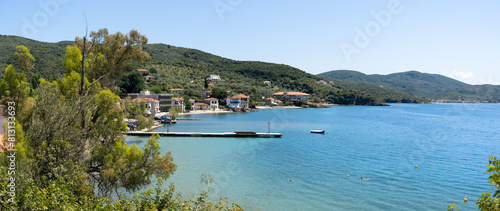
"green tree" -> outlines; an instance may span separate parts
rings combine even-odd
[[[65,59],[63,62],[63,66],[67,76],[68,75],[73,71],[77,73],[81,74],[81,70],[82,66],[81,62],[83,57],[81,51],[79,47],[75,45],[71,46],[67,46],[66,49]],[[87,61],[85,65],[87,69],[88,67],[88,63]]]
[[[219,87],[214,87],[211,92],[211,96],[218,99],[219,101],[223,99],[227,98],[228,95],[226,90],[218,88]]]
[[[170,109],[169,108],[169,113],[171,116],[172,120],[176,120],[177,117],[180,112],[180,109],[178,107],[174,107]]]
[[[25,74],[21,73],[15,73],[15,69],[12,65],[8,65],[6,69],[2,82],[0,84],[0,99],[3,109],[4,114],[5,114],[7,107],[8,102],[14,102],[16,107],[16,111],[17,113],[21,112],[23,103],[29,92],[29,85],[26,78]]]
[[[187,111],[192,110],[192,106],[193,106],[190,101],[186,101],[185,110]]]
[[[129,73],[124,75],[121,79],[119,83],[119,86],[123,92],[128,93],[138,93],[144,89],[146,89],[146,87],[142,74],[138,72],[131,72]]]
[[[30,50],[26,47],[24,45],[20,45],[15,48],[19,51],[15,53],[16,58],[18,67],[18,69],[20,69],[23,74],[27,74],[27,72],[31,70],[34,66],[35,58],[30,54]]]
[[[488,169],[485,173],[491,173],[491,174],[488,181],[490,185],[495,185],[496,190],[494,194],[492,196],[490,193],[486,192],[483,193],[476,203],[477,204],[479,209],[482,210],[500,210],[500,162],[497,158],[492,155],[490,155],[489,160],[489,164],[487,165]]]
[[[148,42],[148,39],[135,30],[131,30],[129,33],[125,34],[118,32],[114,34],[109,34],[108,30],[106,28],[98,30],[97,32],[91,32],[90,38],[91,40],[87,46],[91,46],[88,56],[89,62],[88,75],[89,81],[100,81],[102,85],[111,88],[117,85],[118,80],[124,74],[129,71],[135,66],[137,66],[143,62],[150,60],[151,56],[147,52],[143,51],[142,46]],[[84,48],[84,40],[81,38],[76,38],[75,45],[82,51]]]

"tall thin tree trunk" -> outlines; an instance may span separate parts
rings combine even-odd
[[[81,119],[82,139],[82,150],[85,150],[86,138],[86,122],[85,118],[86,116],[85,112],[84,91],[85,73],[85,69],[86,51],[87,51],[86,46],[86,35],[83,39],[82,59],[81,79],[80,90],[80,107]]]

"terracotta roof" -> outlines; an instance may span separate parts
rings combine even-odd
[[[154,76],[146,76],[146,78],[154,78]]]
[[[212,74],[209,76],[220,76],[218,75],[212,75]]]
[[[199,105],[203,105],[210,106],[208,104],[204,103],[195,103],[195,106]]]
[[[282,103],[282,101],[280,100],[275,101],[278,103]]]
[[[266,98],[266,100],[271,100],[275,98],[273,98]]]
[[[158,102],[160,101],[150,98],[135,98],[137,99],[133,99],[132,102],[134,103],[149,102]]]
[[[168,90],[172,91],[183,91],[183,89],[181,88],[175,88],[171,89]]]
[[[190,99],[187,101],[196,101],[194,99]]]
[[[301,92],[279,92],[277,93],[272,94],[275,95],[306,95],[308,96],[309,94]]]
[[[238,94],[238,95],[233,96],[229,99],[247,98],[251,98],[250,97],[242,94]]]
[[[138,72],[148,72],[148,70],[144,69],[137,69]]]
[[[219,100],[216,98],[206,98],[208,99],[204,99],[207,100]]]

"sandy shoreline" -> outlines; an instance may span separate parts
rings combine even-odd
[[[275,106],[269,107],[271,106],[256,106],[257,109],[296,109],[301,108],[303,107],[293,106]]]
[[[210,110],[202,111],[199,110],[195,111],[191,111],[188,113],[179,113],[178,116],[197,115],[195,114],[212,114],[229,113],[237,113],[239,112],[227,111],[223,110],[209,111]]]

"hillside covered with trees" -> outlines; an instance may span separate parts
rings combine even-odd
[[[391,74],[387,75],[380,75],[376,74],[372,75],[367,75],[358,71],[346,70],[336,70],[318,74],[321,76],[346,81],[370,83],[397,90],[406,93],[430,99],[438,100],[440,99],[466,101],[488,102],[493,103],[500,102],[500,86],[494,85],[470,85],[442,75],[423,73],[415,71],[411,71]]]
[[[149,70],[149,74],[156,78],[147,82],[150,84],[149,89],[155,92],[168,92],[172,88],[182,88],[186,90],[184,94],[195,97],[199,96],[201,90],[217,87],[227,91],[249,95],[254,103],[262,103],[262,97],[270,97],[273,93],[281,91],[299,91],[311,94],[310,99],[317,102],[324,102],[351,105],[373,105],[388,102],[423,102],[423,99],[401,93],[391,89],[379,90],[371,89],[369,84],[366,88],[357,88],[345,86],[349,83],[322,84],[318,83],[324,77],[317,76],[287,65],[252,61],[236,61],[194,49],[190,49],[163,44],[144,44],[143,48],[152,58],[141,63],[137,63],[130,68],[143,68]],[[15,62],[15,58],[12,53],[17,45],[25,45],[36,59],[34,69],[27,73],[28,81],[31,76],[36,74],[45,79],[54,80],[61,79],[65,72],[61,65],[68,45],[72,45],[72,41],[66,41],[55,43],[45,43],[14,36],[0,36],[0,69]],[[222,82],[207,84],[211,87],[206,87],[204,79],[211,74],[221,75]],[[271,81],[272,86],[267,86],[263,81]],[[111,89],[118,93],[120,89]]]

